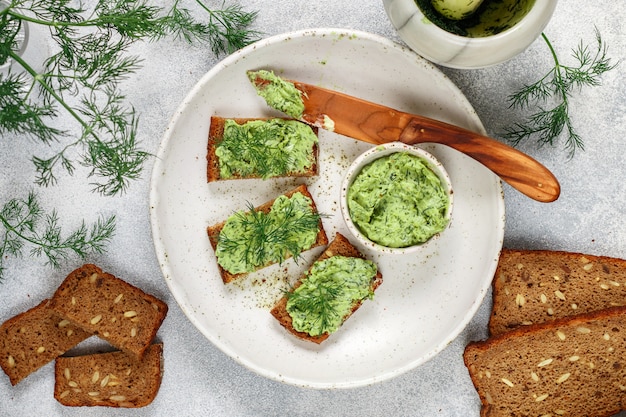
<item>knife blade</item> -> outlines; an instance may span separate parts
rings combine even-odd
[[[553,202],[560,196],[560,184],[549,169],[525,153],[494,139],[455,125],[423,116],[398,110],[335,91],[293,80],[281,80],[293,85],[300,93],[304,109],[297,118],[309,124],[349,137],[376,145],[397,141],[412,145],[420,143],[436,143],[446,145],[465,154],[481,163],[518,191],[539,202]],[[254,76],[255,71],[250,71],[247,76],[259,91],[267,87],[270,82],[265,78]]]

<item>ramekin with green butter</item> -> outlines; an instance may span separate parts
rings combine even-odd
[[[393,143],[373,148],[361,155],[350,167],[343,184],[341,200],[343,216],[351,232],[366,245],[387,253],[404,253],[417,249],[445,230],[451,221],[453,194],[449,176],[441,164],[429,153],[419,148],[400,143]]]

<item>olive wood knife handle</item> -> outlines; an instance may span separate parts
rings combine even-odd
[[[409,144],[429,142],[444,144],[453,148],[467,155],[481,163],[498,175],[502,180],[529,197],[541,202],[552,202],[560,196],[560,186],[558,180],[548,169],[531,157],[511,147],[496,140],[447,123],[411,114],[411,119],[400,134],[399,141]]]

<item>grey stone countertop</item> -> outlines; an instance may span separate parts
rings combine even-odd
[[[471,322],[448,347],[430,361],[393,379],[360,388],[332,390],[307,389],[276,382],[252,372],[211,344],[182,312],[163,278],[152,240],[149,211],[150,159],[142,176],[121,196],[105,198],[91,192],[83,170],[72,177],[60,177],[57,185],[46,189],[35,185],[31,155],[47,153],[47,148],[27,137],[3,135],[0,145],[0,202],[25,197],[29,190],[36,191],[45,210],[57,209],[62,225],[76,226],[81,218],[91,223],[101,215],[117,215],[117,232],[106,252],[87,259],[166,301],[170,310],[157,336],[165,345],[164,374],[160,393],[149,407],[131,410],[103,408],[67,408],[53,399],[54,376],[52,362],[13,388],[3,374],[0,378],[0,416],[8,416],[336,416],[479,416],[480,403],[461,358],[464,347],[469,341],[484,338],[491,301],[489,293]],[[504,185],[506,216],[504,246],[509,248],[554,249],[626,258],[626,171],[624,164],[626,125],[626,85],[623,62],[603,76],[601,85],[576,91],[570,98],[570,114],[586,148],[569,158],[561,143],[540,147],[532,140],[519,147],[549,167],[561,182],[562,192],[558,201],[548,204],[535,202]],[[143,148],[155,154],[173,113],[196,82],[224,57],[215,57],[208,48],[186,45],[170,39],[134,45],[130,51],[143,57],[142,68],[121,87],[141,117],[140,138]],[[264,37],[301,29],[328,27],[355,29],[377,34],[402,44],[387,18],[381,0],[322,0],[310,2],[247,0],[241,3],[247,10],[259,12],[254,25]],[[539,38],[527,51],[506,63],[480,70],[441,69],[469,99],[490,135],[494,136],[524,115],[508,107],[507,96],[522,85],[541,77],[554,63],[545,43]],[[546,31],[562,61],[572,64],[571,51],[582,41],[594,48],[596,27],[609,48],[608,54],[615,63],[626,57],[625,9],[620,1],[585,1],[561,0]],[[0,290],[0,323],[29,308],[51,294],[68,272],[83,262],[72,257],[58,269],[45,265],[44,259],[26,257],[6,259]],[[217,8],[222,2],[208,1]],[[61,127],[70,119],[60,118]]]

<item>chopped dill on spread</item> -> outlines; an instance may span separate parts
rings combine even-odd
[[[255,176],[265,179],[272,177],[303,173],[311,169],[315,161],[314,151],[317,137],[310,126],[295,120],[274,119],[266,120],[255,120],[240,124],[228,118],[225,122],[223,137],[216,147],[216,154],[219,158],[220,168],[220,177],[225,178]]]
[[[373,296],[372,281],[377,272],[377,266],[371,261],[359,258],[336,255],[326,259],[316,261],[298,287],[287,295],[287,311],[292,318],[292,326],[298,331],[307,333],[312,336],[317,336],[327,333],[332,333],[338,329],[353,308],[355,304]]]
[[[288,303],[288,313],[296,315],[299,314],[307,318],[306,325],[295,324],[293,328],[298,331],[307,333],[312,336],[318,336],[325,333],[332,333],[328,330],[337,327],[333,323],[341,322],[344,316],[337,309],[335,305],[335,300],[339,299],[342,293],[343,284],[335,280],[330,280],[322,285],[307,286],[300,286],[295,290],[301,290],[287,293]],[[295,323],[306,322],[302,320],[295,320]],[[294,322],[292,315],[292,326]]]
[[[278,196],[268,213],[257,211],[248,203],[248,211],[239,211],[229,217],[219,235],[216,251],[216,256],[219,264],[227,271],[234,274],[238,273],[251,272],[260,267],[273,263],[281,263],[289,257],[293,257],[297,260],[303,250],[310,249],[317,240],[321,215],[312,209],[312,200],[299,192],[290,197]]]

